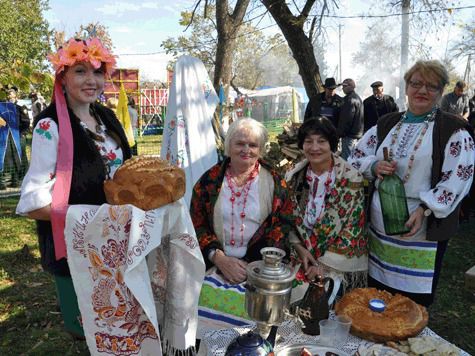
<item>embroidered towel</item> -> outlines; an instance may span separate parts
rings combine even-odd
[[[113,206],[106,204],[101,206],[83,205],[73,205],[68,209],[65,232],[69,265],[80,308],[86,339],[91,356],[106,353],[118,355],[162,355],[161,342],[158,330],[160,325],[162,341],[168,354],[180,351],[184,354],[191,354],[195,343],[199,294],[205,271],[205,267],[185,201],[181,200],[151,211],[143,211],[131,205]]]

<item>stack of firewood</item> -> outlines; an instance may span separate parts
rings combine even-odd
[[[301,123],[286,123],[283,127],[283,132],[277,136],[277,142],[271,142],[269,151],[266,156],[266,160],[280,171],[283,172],[287,171],[293,167],[298,162],[303,158],[303,154],[298,147],[297,133]]]

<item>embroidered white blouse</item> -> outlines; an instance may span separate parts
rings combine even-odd
[[[412,213],[422,201],[431,209],[437,218],[444,218],[448,216],[468,193],[472,183],[474,173],[475,147],[474,141],[466,130],[459,130],[453,133],[446,145],[441,179],[434,188],[430,188],[432,161],[432,137],[434,122],[429,122],[427,129],[419,148],[415,152],[413,165],[408,179],[405,183],[409,212]],[[393,155],[393,160],[397,161],[396,173],[402,178],[408,174],[409,161],[425,123],[403,123],[396,140],[395,145],[391,146],[392,137],[397,125],[393,127],[377,150],[377,138],[376,125],[372,128],[362,137],[353,151],[348,161],[366,177],[371,180],[375,179],[372,170],[372,165],[383,158],[383,147],[391,148]],[[371,204],[371,223],[377,232],[384,234],[384,229],[378,192],[376,188]],[[423,227],[413,239],[425,239],[426,218]]]
[[[316,222],[323,214],[326,193],[334,186],[335,180],[335,172],[333,168],[330,173],[327,171],[320,175],[314,173],[309,166],[307,170],[306,178],[310,187],[308,194],[308,200],[305,213],[304,224],[309,229],[313,229]]]
[[[15,212],[20,215],[26,215],[30,212],[48,205],[52,203],[52,194],[55,181],[55,173],[57,157],[58,135],[58,126],[53,120],[46,118],[38,122],[33,131],[30,165],[22,183],[20,199]],[[117,168],[123,163],[123,156],[121,148],[118,145],[109,135],[105,134],[105,127],[101,124],[105,142],[94,141],[109,172],[111,179]]]
[[[250,187],[246,202],[245,215],[243,222],[243,243],[241,247],[241,222],[240,213],[242,212],[243,194],[239,197],[235,196],[234,219],[234,230],[233,235],[235,242],[234,246],[230,245],[231,235],[231,220],[232,206],[230,201],[231,193],[226,179],[223,180],[222,186],[215,204],[213,215],[213,228],[224,249],[224,253],[228,256],[242,258],[246,254],[248,243],[254,234],[263,222],[272,211],[272,206],[274,187],[272,175],[260,165],[259,173],[254,179]]]

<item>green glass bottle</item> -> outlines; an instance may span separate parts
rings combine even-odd
[[[384,225],[386,235],[397,235],[409,232],[410,230],[405,224],[409,218],[409,215],[404,184],[400,177],[395,173],[391,175],[385,175],[383,180],[379,184],[378,189],[381,206]],[[383,148],[384,159],[389,162],[390,161],[387,147]]]

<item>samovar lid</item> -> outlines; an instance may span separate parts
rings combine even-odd
[[[285,257],[286,253],[281,249],[273,247],[267,247],[260,250],[263,259],[261,260],[250,263],[247,267],[248,277],[250,276],[256,278],[281,282],[285,282],[294,279],[294,275],[293,270],[289,268],[286,264],[282,263],[282,259]]]

